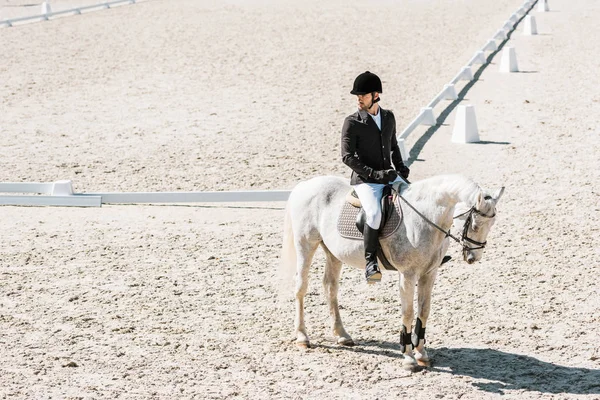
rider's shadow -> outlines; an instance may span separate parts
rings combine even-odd
[[[433,370],[438,372],[464,376],[491,381],[492,382],[477,382],[471,383],[476,387],[486,392],[502,394],[505,390],[523,390],[557,394],[600,394],[600,370],[594,369],[571,367],[567,367],[545,362],[529,356],[513,354],[491,349],[455,348],[441,348],[437,349],[427,349],[434,362]]]

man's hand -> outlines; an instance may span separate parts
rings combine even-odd
[[[404,165],[402,165],[397,172],[402,178],[407,179],[409,175],[410,171],[410,169]]]
[[[389,169],[385,171],[385,177],[387,181],[386,183],[388,183],[394,181],[397,177],[398,176],[397,172],[393,169]]]
[[[396,179],[397,175],[396,171],[392,169],[387,169],[389,170],[377,170],[373,171],[372,176],[372,178],[379,182],[383,184],[387,184]]]

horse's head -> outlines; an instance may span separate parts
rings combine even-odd
[[[486,240],[491,228],[495,222],[496,216],[496,206],[504,191],[504,186],[492,194],[482,191],[478,196],[476,203],[468,211],[463,214],[466,218],[463,230],[463,257],[466,262],[470,264],[480,260],[483,254],[483,250],[486,244]]]

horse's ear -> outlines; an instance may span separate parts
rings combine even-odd
[[[483,193],[481,192],[480,192],[477,198],[477,206],[476,208],[480,210],[482,209],[485,203],[485,198]]]
[[[502,187],[496,191],[496,192],[493,196],[494,199],[496,203],[499,201],[504,192],[505,188],[504,186]]]

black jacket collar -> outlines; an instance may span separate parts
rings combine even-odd
[[[376,123],[367,111],[360,109],[359,108],[358,113],[358,114],[362,123],[367,124],[371,121],[374,126],[379,130]],[[379,111],[381,115],[381,123],[382,131],[384,126],[384,122],[387,116],[387,111],[380,107],[379,106]]]

